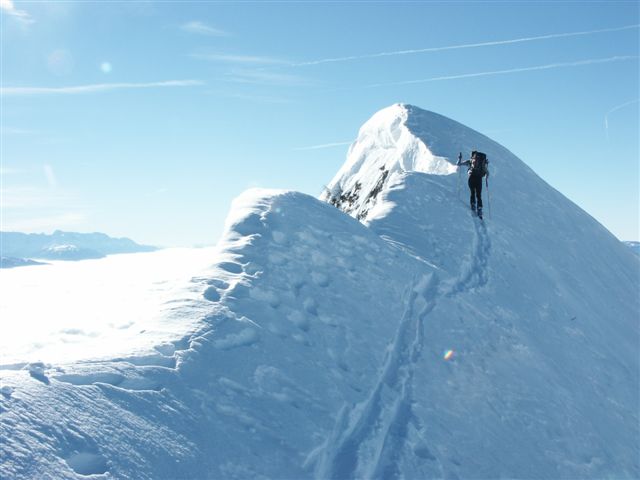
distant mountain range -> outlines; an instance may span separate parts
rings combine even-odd
[[[59,260],[77,260],[101,258],[109,254],[142,252],[156,250],[157,247],[138,244],[127,238],[114,238],[102,233],[88,233],[66,232],[57,230],[51,234],[28,234],[17,232],[0,232],[0,268],[9,268],[40,263],[30,259]]]
[[[0,268],[12,268],[21,266],[40,265],[47,264],[44,262],[40,262],[28,259],[13,257],[8,257],[2,256],[0,259]]]

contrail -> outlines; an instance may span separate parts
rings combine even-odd
[[[616,106],[611,109],[605,114],[604,119],[606,137],[607,141],[609,140],[608,129],[608,118],[610,114],[620,109],[630,105],[634,103],[639,103],[640,99],[635,99],[633,100],[632,100]]]
[[[347,141],[349,142],[338,142],[323,144],[304,147],[299,147],[292,149],[297,151],[306,150],[314,150],[319,149],[330,148],[340,146],[349,145],[354,142],[351,141]]]
[[[561,63],[557,63],[527,67],[490,71],[453,75],[434,77],[423,79],[409,80],[386,83],[381,83],[368,85],[364,86],[368,88],[387,86],[404,85],[456,79],[496,75],[532,71],[543,70],[566,67],[571,67],[620,61],[637,60],[640,56],[616,56],[612,57],[597,59],[589,59],[580,61]]]
[[[28,95],[65,94],[78,94],[100,92],[122,89],[135,89],[146,88],[169,87],[182,87],[203,85],[203,82],[195,80],[173,80],[169,81],[142,83],[117,83],[95,84],[65,87],[6,87],[0,88],[0,95],[5,96]]]
[[[447,46],[404,50],[340,57],[328,58],[290,64],[291,67],[307,66],[328,63],[343,62],[355,60],[393,56],[406,55],[459,49],[476,48],[488,46],[505,45],[550,39],[590,35],[594,34],[620,31],[639,28],[640,24],[635,24],[626,26],[586,31],[551,34],[513,39]]]

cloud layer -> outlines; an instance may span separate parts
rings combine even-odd
[[[5,96],[36,95],[64,94],[68,95],[73,94],[78,94],[104,92],[123,89],[133,89],[198,86],[205,84],[198,80],[172,80],[168,81],[141,83],[112,83],[94,84],[65,87],[6,87],[0,88],[0,95]]]
[[[590,35],[601,33],[613,32],[634,29],[638,29],[640,25],[636,24],[619,27],[576,32],[560,33],[512,39],[457,45],[402,50],[359,55],[328,58],[289,64],[289,66],[307,66],[328,63],[344,62],[356,60],[395,56],[434,52],[450,50],[476,48],[520,43],[560,38]]]
[[[589,59],[571,62],[563,62],[550,64],[491,71],[478,72],[454,75],[439,76],[421,79],[405,80],[392,82],[367,85],[367,87],[378,87],[415,84],[438,81],[497,75],[533,71],[582,66],[586,65],[606,63],[622,61],[638,60],[639,56],[615,56],[606,58],[594,59]]]
[[[15,17],[22,22],[27,24],[34,23],[33,18],[25,11],[16,9],[16,8],[12,0],[0,0],[0,9],[11,16]]]
[[[181,29],[190,33],[201,35],[210,36],[215,36],[220,37],[230,35],[225,31],[212,27],[200,21],[190,21],[180,26]]]
[[[223,63],[258,65],[285,65],[288,63],[283,60],[271,57],[250,55],[223,54],[219,53],[195,53],[190,55],[191,57],[204,60]]]
[[[352,141],[348,141],[344,142],[337,142],[322,144],[303,147],[299,147],[292,149],[298,151],[323,149],[336,147],[341,146],[349,145],[353,143]]]

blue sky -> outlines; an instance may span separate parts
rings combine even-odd
[[[401,101],[451,117],[497,140],[525,161],[544,179],[592,215],[622,240],[639,240],[639,5],[637,1],[435,2],[39,2],[0,0],[2,71],[1,86],[2,230],[49,232],[53,230],[96,231],[158,245],[215,244],[233,198],[250,186],[294,189],[317,196],[342,164],[361,124],[377,110]]]

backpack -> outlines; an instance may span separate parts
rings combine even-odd
[[[477,151],[473,151],[471,155],[470,173],[471,175],[484,177],[487,173],[487,166],[488,162],[486,154]]]

